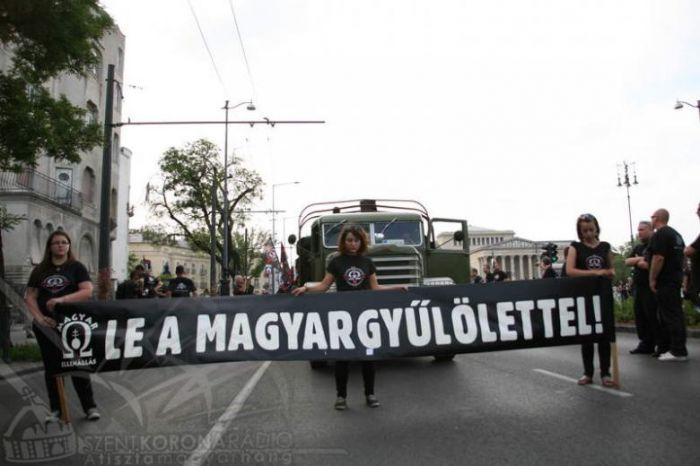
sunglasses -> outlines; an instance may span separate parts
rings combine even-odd
[[[591,214],[583,214],[579,216],[578,220],[585,221],[594,221],[595,219],[595,217]]]

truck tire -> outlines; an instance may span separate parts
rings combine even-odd
[[[314,370],[317,370],[325,368],[327,365],[327,361],[320,360],[322,361],[310,361],[311,368]]]
[[[434,357],[436,362],[448,362],[453,360],[455,356],[455,354],[443,354],[439,355],[435,355]]]

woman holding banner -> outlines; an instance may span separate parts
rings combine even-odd
[[[372,261],[364,255],[369,246],[369,239],[367,234],[361,227],[353,225],[346,225],[341,232],[338,243],[338,254],[329,262],[322,282],[314,286],[304,286],[294,289],[291,294],[298,296],[307,292],[312,293],[326,292],[335,281],[338,292],[365,290],[369,289],[374,290],[406,290],[407,286],[399,285],[390,286],[379,285],[376,274],[376,269]],[[337,395],[337,399],[334,406],[336,410],[345,410],[347,406],[347,389],[349,366],[349,361],[335,361],[335,376]],[[367,406],[374,408],[379,407],[380,403],[374,393],[375,367],[374,361],[366,360],[362,362],[362,372]]]
[[[34,319],[33,328],[42,356],[45,372],[45,379],[51,410],[46,418],[46,422],[57,422],[60,415],[60,402],[56,379],[62,358],[62,345],[60,336],[56,329],[57,323],[54,311],[56,304],[84,301],[91,297],[93,288],[87,270],[83,264],[76,260],[71,250],[71,240],[63,230],[51,233],[46,243],[43,259],[31,273],[25,295],[25,302]],[[73,384],[87,418],[91,420],[98,420],[100,416],[95,404],[89,374],[72,377]]]
[[[566,261],[566,268],[568,277],[597,276],[612,278],[614,274],[613,257],[610,244],[599,240],[600,228],[597,220],[592,214],[584,214],[578,217],[576,225],[579,242],[572,242]],[[609,341],[600,341],[598,346],[601,380],[602,385],[606,387],[614,387],[614,382],[610,375],[611,345]],[[579,385],[591,384],[593,380],[594,366],[594,348],[593,343],[584,343],[581,348],[584,370],[584,374],[578,381]]]

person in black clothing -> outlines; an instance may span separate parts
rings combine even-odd
[[[197,297],[197,290],[193,281],[185,276],[184,268],[181,264],[176,267],[176,278],[170,280],[168,286],[167,293],[168,297],[178,298],[181,297]]]
[[[244,276],[240,275],[235,275],[234,280],[233,295],[250,295],[254,294],[254,287]]]
[[[686,334],[685,316],[682,308],[681,287],[683,276],[683,257],[684,243],[680,234],[668,225],[670,215],[666,209],[658,209],[651,217],[652,225],[656,230],[650,241],[649,250],[651,257],[649,276],[649,282],[651,291],[656,294],[661,330],[657,344],[657,353],[659,361],[687,361]]]
[[[140,297],[142,293],[140,288],[142,284],[140,280],[141,273],[135,270],[130,273],[130,278],[124,281],[118,285],[116,292],[116,299],[136,299]]]
[[[509,279],[509,274],[500,269],[500,265],[497,260],[496,262],[495,260],[493,267],[494,267],[493,276],[493,281],[496,282],[500,282],[505,281]]]
[[[471,283],[474,284],[480,284],[484,282],[481,276],[479,276],[477,268],[471,268]]]
[[[614,275],[613,258],[610,243],[599,241],[600,229],[597,219],[592,214],[583,214],[577,218],[577,235],[581,242],[572,242],[567,257],[567,273],[569,277],[598,276],[610,278]],[[600,341],[598,346],[601,380],[602,385],[606,387],[613,387],[614,383],[610,375],[610,367],[611,345],[609,341]],[[584,374],[578,381],[579,385],[592,384],[594,369],[594,343],[583,343],[581,348],[584,370]]]
[[[158,278],[154,277],[148,273],[145,269],[143,265],[140,264],[136,266],[135,270],[139,272],[140,276],[141,283],[140,284],[141,294],[140,298],[155,298],[159,296],[157,290],[159,283]]]
[[[686,284],[686,294],[688,298],[694,305],[699,312],[700,310],[700,236],[699,234],[693,243],[684,249],[684,254],[690,261],[690,269]],[[696,212],[700,219],[700,202]]]
[[[483,277],[484,282],[489,283],[494,281],[494,275],[491,271],[490,266],[487,262],[483,267],[483,272],[484,276]]]
[[[57,323],[54,309],[57,304],[89,300],[93,289],[88,272],[84,265],[75,259],[71,250],[71,242],[69,237],[64,231],[54,231],[48,238],[43,259],[31,273],[25,295],[25,304],[34,318],[33,330],[40,348],[45,372],[45,379],[51,410],[46,418],[46,422],[57,422],[60,415],[60,402],[56,379],[62,359],[62,348],[61,337],[56,329]],[[73,384],[87,419],[98,420],[100,416],[95,404],[89,374],[72,377]]]
[[[369,246],[369,240],[367,234],[361,227],[353,225],[346,225],[341,232],[338,243],[338,255],[329,261],[323,281],[317,285],[308,287],[304,286],[294,289],[291,294],[298,296],[306,292],[315,293],[327,291],[334,282],[338,292],[370,290],[408,289],[402,285],[379,285],[377,280],[376,269],[371,259],[364,256]],[[335,376],[337,396],[334,408],[342,411],[347,408],[348,361],[335,361]],[[374,408],[381,405],[374,393],[375,368],[374,361],[366,360],[361,362],[364,382],[364,390],[367,405]]]
[[[660,330],[658,322],[656,300],[654,295],[649,287],[649,266],[648,245],[653,233],[651,222],[647,221],[641,221],[638,226],[638,236],[640,243],[635,246],[629,257],[625,261],[626,265],[634,268],[633,273],[633,287],[635,322],[639,342],[636,348],[630,351],[631,354],[650,354],[654,353],[658,336]]]
[[[551,260],[547,257],[542,257],[540,261],[541,274],[541,278],[557,278],[555,271],[553,270]]]

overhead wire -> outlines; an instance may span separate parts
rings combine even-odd
[[[237,18],[235,10],[233,3],[233,0],[228,0],[234,23],[239,42],[246,67],[249,80],[251,88],[253,95],[257,97],[256,94],[255,86],[250,65],[247,56],[239,25],[238,24]]]
[[[228,96],[228,91],[220,73],[206,39],[195,11],[191,2],[191,0],[188,0],[189,7],[201,36],[213,67],[215,72],[222,87],[226,96]]]

